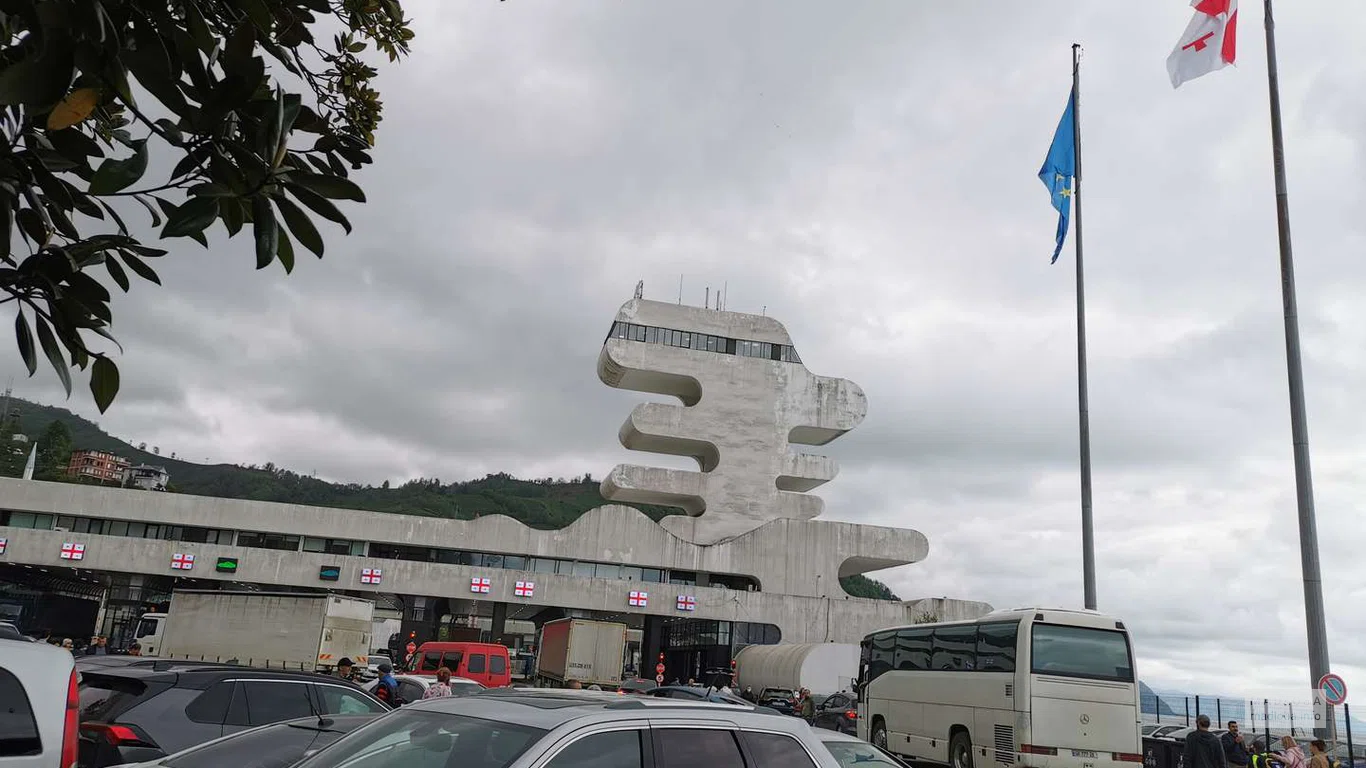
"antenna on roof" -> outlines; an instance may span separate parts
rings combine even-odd
[[[643,280],[639,280],[637,284],[634,291],[634,298],[639,299],[643,298]]]
[[[723,292],[720,298],[719,304],[720,304],[719,308],[724,311],[726,304],[726,300],[728,297],[728,281],[725,281],[724,286]]]
[[[706,289],[706,296],[704,304],[704,308],[710,309],[710,288],[709,285]]]
[[[683,289],[684,275],[680,273],[679,289],[679,293],[678,304],[681,305],[682,301],[683,293]]]

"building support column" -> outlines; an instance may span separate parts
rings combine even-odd
[[[501,643],[506,632],[507,608],[507,604],[502,602],[497,602],[492,604],[492,614],[490,626],[490,642]]]

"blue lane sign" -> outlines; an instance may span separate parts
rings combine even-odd
[[[1319,687],[1327,703],[1334,706],[1344,704],[1347,698],[1347,687],[1344,680],[1336,674],[1330,673],[1323,676],[1319,682]]]

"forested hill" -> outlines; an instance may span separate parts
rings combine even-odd
[[[170,474],[170,491],[214,497],[267,501],[461,519],[502,513],[537,529],[561,529],[586,511],[605,503],[592,476],[522,480],[501,472],[475,480],[445,483],[438,479],[416,479],[394,486],[333,483],[267,464],[259,466],[193,463],[155,446],[135,445],[106,433],[98,425],[64,408],[37,404],[16,398],[10,401],[11,413],[17,414],[18,424],[5,424],[4,433],[20,432],[37,441],[56,421],[65,426],[72,449],[109,451],[137,463],[164,466]],[[840,580],[846,591],[853,596],[880,599],[898,599],[885,584],[859,576]],[[17,452],[0,466],[0,473],[16,477],[22,472],[24,456]],[[48,456],[38,476],[58,480],[56,467],[66,465],[62,456]],[[645,505],[633,505],[655,521],[677,510]]]

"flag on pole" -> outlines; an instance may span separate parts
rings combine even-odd
[[[1174,88],[1179,88],[1181,84],[1235,63],[1236,51],[1237,0],[1191,0],[1196,12],[1188,26],[1167,60],[1167,69]]]
[[[1049,188],[1053,206],[1059,213],[1055,250],[1050,264],[1057,261],[1068,231],[1071,211],[1072,180],[1075,175],[1076,159],[1075,143],[1074,94],[1070,96],[1045,160],[1039,172],[1039,179]]]
[[[36,451],[37,445],[36,441],[33,445],[23,473],[23,479],[28,480],[32,480],[34,475],[36,460]]]

